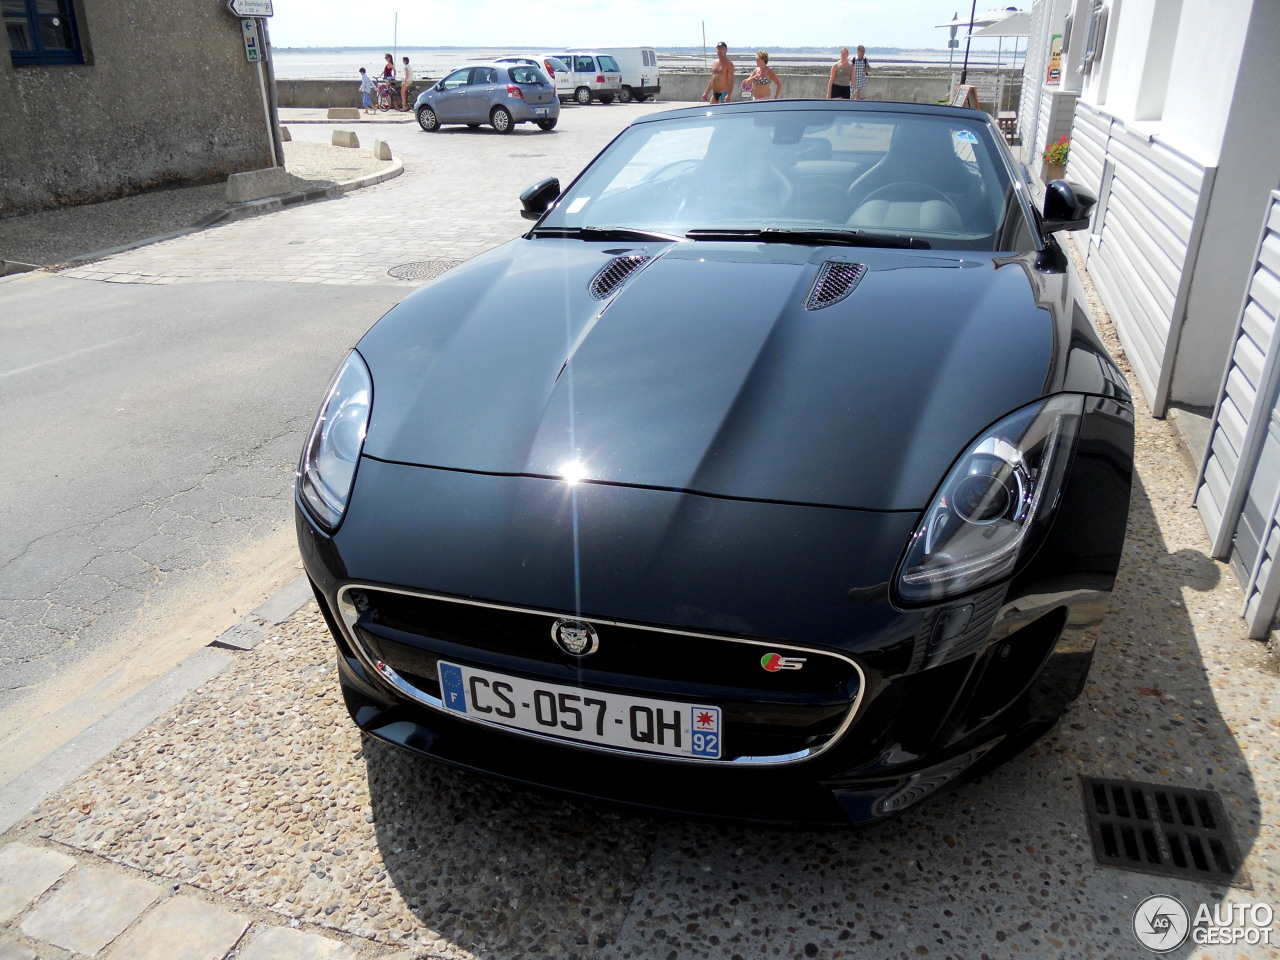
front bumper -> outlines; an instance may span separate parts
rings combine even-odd
[[[296,522],[304,563],[338,646],[341,683],[353,719],[372,736],[446,763],[522,783],[678,813],[780,823],[869,823],[898,812],[987,768],[1042,734],[1083,687],[1122,548],[1130,468],[1131,413],[1117,406],[1113,416],[1087,418],[1053,530],[1040,551],[1011,581],[940,606],[906,611],[892,606],[885,581],[917,520],[915,516],[712,499],[678,492],[466,474],[364,460],[349,513],[334,538],[319,531],[299,506]],[[768,750],[760,737],[722,762],[698,763],[589,749],[468,722],[433,706],[431,685],[437,657],[559,683],[567,678],[544,631],[499,621],[512,611],[544,619],[570,615],[635,631],[633,659],[585,676],[583,683],[696,701],[738,644],[828,657],[825,667],[785,696],[765,696],[739,665],[726,665],[716,693],[742,721],[778,726],[777,703],[826,709],[827,728],[799,730],[799,740]],[[646,666],[644,632],[700,637],[707,648],[682,665],[679,645],[659,646]],[[475,627],[439,614],[440,605],[478,606],[498,614]],[[356,591],[376,594],[376,619],[354,609]],[[385,658],[410,688],[399,688],[377,672],[376,660]]]

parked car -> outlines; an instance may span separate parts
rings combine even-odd
[[[593,100],[606,104],[610,103],[621,94],[621,74],[618,64],[611,55],[586,51],[582,52],[555,54],[568,68],[569,76],[565,84],[556,86],[561,97],[567,97],[562,91],[567,88],[571,91],[569,95],[579,104],[586,105]]]
[[[518,123],[532,122],[545,131],[551,131],[557,124],[561,107],[554,86],[537,63],[512,63],[494,62],[457,68],[421,93],[415,102],[415,114],[423,131],[434,132],[443,124],[465,124],[474,128],[488,122],[499,133],[510,133]]]
[[[633,100],[641,102],[659,94],[661,90],[660,77],[656,51],[650,47],[596,47],[592,48],[569,48],[568,53],[592,52],[612,57],[619,67],[620,75],[619,102],[628,103]]]
[[[538,57],[507,57],[499,58],[494,62],[503,63],[511,62],[520,63],[529,63],[541,66],[556,87],[557,96],[562,99],[571,97],[574,89],[569,69],[562,59],[549,55],[543,55]]]
[[[448,271],[404,300],[363,336],[333,379],[301,455],[296,492],[297,533],[306,571],[338,648],[339,677],[350,715],[365,733],[442,762],[525,783],[667,811],[785,823],[868,823],[904,810],[1014,754],[1048,729],[1084,685],[1124,542],[1133,462],[1133,406],[1126,384],[1073,295],[1057,231],[1085,228],[1093,198],[1066,181],[1051,182],[1040,210],[989,116],[947,106],[816,100],[697,106],[634,121],[565,189],[552,177],[534,183],[521,197],[530,232]]]

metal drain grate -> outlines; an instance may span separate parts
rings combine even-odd
[[[1241,863],[1220,798],[1213,792],[1137,782],[1086,777],[1082,779],[1084,804],[1097,863],[1160,876],[1208,881],[1230,881],[1237,873]]]
[[[424,261],[404,263],[390,268],[387,272],[392,277],[403,280],[430,280],[442,274],[463,261],[457,260],[443,260],[441,261]]]

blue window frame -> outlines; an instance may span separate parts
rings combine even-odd
[[[0,6],[13,64],[17,66],[47,64],[82,64],[84,60],[72,0],[0,0]]]

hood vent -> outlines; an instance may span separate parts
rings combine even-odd
[[[832,261],[827,261],[822,264],[805,300],[805,309],[811,311],[822,309],[831,306],[847,297],[857,286],[868,269],[866,265]]]
[[[591,295],[597,300],[605,300],[637,270],[646,264],[652,257],[641,254],[633,254],[617,257],[608,263],[592,280],[589,287]]]

